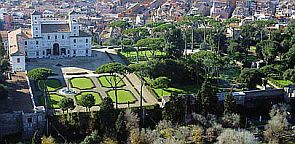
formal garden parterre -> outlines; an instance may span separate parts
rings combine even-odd
[[[64,95],[60,93],[61,88],[67,87],[67,84],[63,85],[62,84],[63,79],[48,78],[47,80],[38,80],[36,86],[38,91],[42,92],[45,84],[48,92],[48,107],[52,109],[60,109],[59,102],[64,98],[70,98],[74,100],[76,106],[82,106],[81,101],[82,97],[89,94],[93,96],[95,100],[94,106],[98,106],[101,104],[103,97],[110,97],[115,104],[116,100],[114,86],[115,88],[114,81],[118,81],[117,85],[118,91],[117,89],[118,100],[118,104],[125,104],[130,103],[130,104],[134,103],[138,100],[130,90],[131,86],[128,86],[120,76],[102,75],[90,77],[85,77],[83,76],[79,77],[76,75],[70,75],[73,77],[63,80],[69,82],[69,87],[75,89],[77,93],[73,95]],[[43,94],[39,96],[39,105],[45,105],[45,98]]]

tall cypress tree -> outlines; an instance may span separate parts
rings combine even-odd
[[[225,95],[224,102],[224,114],[230,113],[234,112],[235,106],[236,103],[233,95],[232,94],[232,89],[230,92]]]
[[[218,98],[217,98],[214,87],[213,88],[207,80],[205,80],[202,85],[201,90],[198,92],[197,97],[198,110],[202,113],[204,114],[207,113],[215,113],[215,112],[217,105]]]

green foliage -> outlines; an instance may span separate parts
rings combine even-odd
[[[2,73],[9,70],[10,66],[10,63],[8,59],[3,59],[5,58],[1,59],[0,57],[0,72]]]
[[[44,86],[46,86],[48,91],[55,91],[60,88],[62,87],[62,86],[59,80],[57,79],[48,79],[46,80],[39,80],[37,83],[39,89],[41,92],[44,88]],[[44,83],[45,81],[45,85]]]
[[[170,80],[171,78],[171,83],[186,84],[197,84],[203,80],[203,69],[201,68],[201,64],[195,62],[190,59],[186,60],[174,60],[169,59],[165,60],[160,60],[162,61],[157,60],[149,61],[148,63],[149,67],[150,65],[149,74],[151,78],[155,78],[164,76],[169,78]]]
[[[98,134],[97,130],[96,130],[92,132],[91,133],[90,135],[85,137],[85,139],[79,144],[96,144],[101,142],[101,138]]]
[[[200,90],[197,95],[197,102],[198,110],[202,113],[215,113],[217,109],[217,103],[218,99],[216,95],[216,91],[215,91],[214,87],[212,87],[210,83],[206,80],[207,81],[204,81]]]
[[[110,26],[113,27],[117,27],[123,29],[124,29],[129,26],[131,25],[126,21],[121,20],[119,21],[114,21],[110,23]]]
[[[141,62],[143,63],[131,64],[128,66],[131,72],[137,72],[142,76],[146,76],[150,70],[150,68],[147,64],[146,62]]]
[[[171,81],[169,78],[165,77],[160,77],[156,78],[154,81],[153,79],[152,86],[155,88],[167,88]]]
[[[62,100],[61,98],[61,102],[60,100],[58,104],[59,106],[63,111],[67,110],[68,112],[68,109],[72,109],[71,110],[75,108],[74,101],[73,99],[69,98],[63,98]]]
[[[34,80],[45,80],[50,76],[53,74],[51,69],[43,68],[37,68],[33,69],[27,73],[28,77]]]
[[[145,26],[150,28],[157,27],[163,24],[165,24],[165,22],[150,22],[152,23],[147,23]]]
[[[78,101],[78,105],[79,103],[80,105],[81,101],[83,95],[92,94],[94,96],[95,100],[95,105],[100,105],[102,103],[102,99],[100,94],[95,92],[89,91],[85,91],[83,92],[82,92],[79,94],[75,96],[77,101]]]
[[[273,106],[269,114],[271,118],[266,126],[266,130],[264,131],[264,135],[266,140],[275,143],[285,143],[283,140],[289,136],[284,134],[288,131],[289,125],[289,124],[287,120],[287,114],[288,116],[287,110],[287,106],[283,104],[278,104]]]
[[[295,82],[295,69],[289,69],[285,71],[283,75],[283,76],[285,80],[289,80],[293,82]]]
[[[163,24],[162,24],[158,26],[153,28],[153,32],[166,32],[170,30],[171,29],[175,29],[176,28],[173,24],[167,23]]]
[[[91,94],[84,94],[86,95],[82,95],[81,101],[81,105],[89,109],[93,106],[95,105],[95,99],[93,95]]]
[[[96,69],[96,73],[100,74],[103,73],[109,73],[110,75],[114,75],[114,73],[119,73],[117,74],[125,75],[129,72],[129,68],[126,66],[120,63],[114,62],[112,63],[108,63],[101,66]]]
[[[259,70],[250,68],[246,68],[242,70],[240,75],[238,79],[239,82],[244,83],[248,86],[246,87],[250,89],[255,89],[257,84],[262,84],[262,77],[264,76]]]
[[[238,42],[239,41],[229,41],[229,45],[227,49],[227,51],[230,55],[231,56],[236,60],[237,60],[241,61],[242,59],[242,54],[245,53],[245,49],[242,48]]]
[[[226,65],[226,61],[224,60],[215,53],[214,53],[211,51],[200,51],[196,53],[194,53],[191,58],[199,64],[201,64],[202,68],[204,69],[207,76],[217,76],[218,70],[221,67]]]
[[[231,91],[225,95],[224,102],[224,114],[230,113],[234,112],[236,103],[235,100],[234,96],[232,95],[232,91]]]
[[[125,116],[125,112],[123,111],[121,111],[117,118],[116,122],[115,123],[115,127],[117,135],[117,140],[121,142],[122,142],[126,141],[128,136],[128,132],[126,127]]]
[[[166,40],[166,45],[167,45],[168,42],[168,46],[165,47],[164,51],[165,50],[167,54],[168,59],[169,58],[177,59],[182,57],[184,52],[185,43],[183,39],[183,35],[180,29],[172,29],[167,33]]]
[[[102,45],[106,46],[110,46],[119,45],[120,41],[119,39],[114,38],[110,38],[106,40]]]
[[[123,80],[118,76],[112,76],[106,75],[104,76],[100,76],[98,79],[100,83],[101,83],[103,87],[113,88],[115,87],[119,88],[117,87],[121,87],[125,86],[125,84]]]
[[[174,123],[178,123],[179,124],[183,122],[185,117],[185,98],[184,98],[180,96],[174,95],[176,96],[171,96],[170,101],[166,104],[165,105],[164,109],[162,113],[162,116],[164,120],[170,121]]]
[[[273,62],[275,59],[278,53],[279,49],[279,43],[274,41],[269,40],[266,40],[262,41],[256,45],[256,52],[259,58],[264,59],[264,61],[268,64],[273,63]]]
[[[264,75],[268,76],[277,75],[281,75],[282,73],[281,69],[280,71],[278,67],[278,66],[271,64],[273,65],[268,65],[264,66],[259,69]]]
[[[137,47],[147,47],[152,49],[153,50],[159,49],[163,47],[164,45],[164,40],[161,38],[144,38],[146,39],[142,39],[138,41],[137,42],[135,45]]]
[[[236,143],[243,144],[258,144],[258,143],[255,138],[253,134],[248,131],[244,130],[225,129],[217,139],[219,139],[218,140],[217,144],[238,144]]]
[[[290,69],[291,68],[295,66],[295,45],[293,45],[292,48],[290,48],[288,52],[283,55],[283,59]]]
[[[100,107],[100,112],[99,110],[100,118],[101,128],[106,135],[111,135],[114,130],[114,124],[116,119],[114,106],[111,98],[107,97],[105,98],[104,98]]]
[[[55,144],[56,143],[54,138],[51,136],[48,137],[44,136],[41,138],[41,144]]]
[[[238,114],[230,113],[226,113],[228,114],[224,114],[224,116],[222,118],[222,124],[223,128],[238,128],[240,123],[240,115]]]

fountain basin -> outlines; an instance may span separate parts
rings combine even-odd
[[[65,88],[60,89],[58,92],[59,94],[64,95],[74,95],[78,93],[77,89],[73,88],[63,87]]]

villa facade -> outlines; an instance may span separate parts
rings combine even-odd
[[[9,53],[13,71],[25,71],[25,58],[41,58],[64,57],[87,56],[91,56],[91,46],[92,48],[91,39],[91,35],[79,29],[78,16],[79,14],[74,11],[70,12],[67,19],[65,19],[42,17],[42,13],[35,11],[31,14],[31,29],[22,29],[22,28],[9,32]]]

